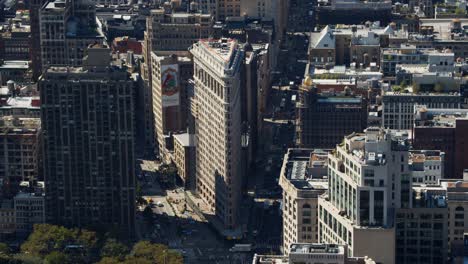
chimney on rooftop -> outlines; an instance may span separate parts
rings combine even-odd
[[[9,80],[8,82],[7,80],[7,86],[9,93],[10,96],[14,97],[16,96],[16,92],[15,87],[16,85],[14,81],[13,80]]]
[[[468,181],[468,169],[464,169],[463,172],[463,181]]]
[[[192,13],[198,12],[198,3],[194,1],[193,0],[190,4],[190,12],[194,12]]]
[[[111,59],[111,52],[110,48],[106,45],[98,44],[91,44],[86,51],[87,53],[85,57],[83,59],[83,66],[86,67],[90,68],[95,67],[107,67],[110,65]]]
[[[408,32],[408,24],[402,24],[401,26],[401,30],[404,32]]]
[[[170,2],[164,2],[163,7],[165,15],[166,14],[171,14],[172,12],[172,7]]]

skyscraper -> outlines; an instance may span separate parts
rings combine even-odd
[[[124,68],[112,65],[109,47],[97,44],[90,47],[83,61],[83,67],[52,67],[46,70],[39,80],[42,103],[41,111],[44,136],[44,171],[46,198],[46,213],[48,222],[69,226],[86,227],[96,225],[116,228],[128,237],[133,234],[135,214],[134,119],[134,84]]]
[[[173,56],[157,56],[153,51],[151,55],[152,67],[152,92],[153,112],[155,120],[155,124],[156,140],[158,145],[159,153],[164,160],[169,162],[171,158],[169,152],[173,152],[173,141],[172,134],[183,132],[187,127],[187,89],[188,81],[193,75],[193,63],[189,57],[172,55]]]
[[[240,11],[241,4],[241,0],[217,0],[216,3],[217,3],[215,12],[215,16],[217,20],[225,20],[226,18],[233,17],[239,17],[241,16]]]
[[[166,133],[166,121],[161,113],[162,111],[158,105],[161,105],[161,93],[153,87],[159,84],[162,80],[152,80],[153,75],[156,76],[161,73],[161,69],[152,69],[153,65],[159,66],[162,65],[159,61],[171,60],[170,55],[177,55],[179,60],[184,60],[181,64],[181,68],[193,68],[189,59],[183,57],[189,55],[187,49],[201,38],[208,38],[211,33],[213,22],[210,15],[197,13],[178,13],[174,12],[169,8],[152,10],[146,21],[147,29],[144,34],[144,38],[142,50],[143,62],[141,66],[142,88],[142,100],[144,105],[145,141],[146,145],[150,148],[155,145],[158,145],[160,154],[165,151],[164,145],[160,139],[164,136],[160,133]],[[180,102],[179,110],[186,114],[185,104]],[[184,85],[180,83],[180,95],[184,96],[185,92]],[[183,81],[188,79],[179,75],[187,71],[180,70],[177,75]],[[157,102],[152,102],[154,98]],[[184,119],[184,115],[179,118]],[[155,109],[157,105],[159,110]]]
[[[241,159],[241,97],[240,78],[242,62],[244,58],[244,53],[234,39],[221,39],[219,40],[201,40],[190,49],[194,59],[195,100],[197,105],[195,114],[196,148],[196,164],[197,192],[211,209],[227,230],[233,230],[237,228],[238,223],[242,181],[243,177]]]
[[[280,176],[279,183],[283,190],[282,212],[283,224],[283,253],[287,254],[294,243],[316,243],[318,240],[318,221],[317,217],[318,201],[318,197],[327,191],[328,181],[323,177],[327,175],[327,162],[328,152],[320,149],[289,149],[285,156]]]
[[[468,146],[465,142],[468,131],[468,110],[464,109],[433,109],[422,106],[416,107],[415,120],[413,130],[413,144],[416,149],[442,150],[446,155],[444,170],[444,178],[460,179],[464,178],[464,171],[468,166],[468,158],[467,154]]]
[[[299,94],[299,100],[296,110],[297,115],[296,124],[296,142],[300,147],[327,148],[332,148],[342,140],[344,136],[354,132],[360,132],[364,130],[367,124],[367,100],[361,96],[357,96],[345,93],[337,95],[320,94],[312,85],[312,81],[308,76],[300,87]]]
[[[42,64],[41,59],[40,33],[40,28],[39,19],[40,9],[45,0],[31,0],[29,3],[30,7],[29,12],[30,10],[31,38],[31,57],[33,72],[33,77],[35,80],[40,76],[41,72],[41,68]]]
[[[364,134],[352,134],[345,137],[343,143],[337,146],[335,151],[328,155],[329,181],[329,196],[319,197],[319,243],[326,243],[347,244],[350,256],[370,256],[378,262],[387,263],[395,263],[395,233],[394,224],[395,210],[402,208],[410,208],[412,200],[410,173],[408,166],[408,143],[379,128],[368,128]],[[379,240],[383,243],[374,243]]]
[[[81,66],[83,57],[86,49],[90,44],[99,43],[104,43],[104,36],[96,22],[95,8],[94,3],[87,0],[58,0],[56,1],[47,1],[41,8],[39,14],[40,40],[42,69],[45,70],[49,66]]]

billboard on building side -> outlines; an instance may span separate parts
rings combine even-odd
[[[162,107],[178,106],[180,103],[180,87],[178,77],[178,67],[177,63],[172,65],[162,65],[161,70],[161,76],[162,80],[161,84],[162,94]]]

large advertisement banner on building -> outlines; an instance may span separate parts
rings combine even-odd
[[[162,91],[162,107],[178,106],[180,103],[180,87],[178,79],[178,64],[172,65],[162,65],[161,69],[162,83],[161,87]]]

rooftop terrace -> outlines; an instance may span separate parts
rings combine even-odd
[[[328,189],[327,181],[322,177],[326,176],[327,161],[327,157],[329,150],[313,149],[290,149],[288,152],[288,156],[284,169],[284,177],[298,189],[307,190],[324,190]]]
[[[216,55],[224,61],[227,62],[231,59],[232,55],[233,54],[236,47],[237,42],[235,40],[231,39],[221,39],[217,40],[211,39],[204,39],[199,41],[206,47],[209,51]]]
[[[290,254],[344,254],[344,247],[339,245],[331,244],[303,244],[297,243],[295,244],[291,244],[290,250]]]
[[[428,109],[421,105],[416,111],[415,119],[416,127],[444,127],[451,128],[456,126],[456,121],[460,119],[464,119],[468,120],[468,109]]]

